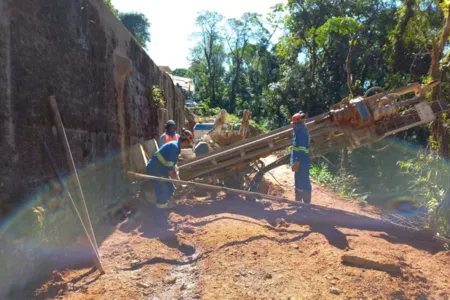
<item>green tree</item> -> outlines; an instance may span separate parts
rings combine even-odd
[[[119,17],[119,13],[118,11],[113,5],[111,1],[112,0],[104,0],[105,3],[112,12],[116,17]]]
[[[277,81],[278,69],[278,65],[275,56],[270,52],[268,44],[263,44],[257,45],[253,44],[249,44],[243,56],[243,65],[241,74],[243,79],[243,84],[240,89],[239,97],[240,101],[236,103],[236,110],[251,109],[253,118],[259,121],[263,110],[262,103],[262,98],[263,90],[271,83]]]
[[[271,36],[260,16],[246,13],[239,19],[228,20],[220,42],[216,46],[221,58],[217,64],[222,70],[213,77],[223,85],[216,94],[217,98],[214,104],[233,112],[249,108],[254,119],[271,129],[288,124],[291,115],[301,109],[313,116],[329,111],[331,106],[344,98],[362,95],[371,87],[376,86],[392,89],[405,85],[413,81],[426,82],[437,79],[442,82],[429,96],[431,100],[450,100],[450,56],[448,39],[450,35],[450,1],[434,0],[310,0],[306,1],[288,0],[286,4],[275,5],[269,19],[272,28],[283,28],[284,34],[275,46],[270,43]],[[449,156],[449,120],[447,116],[441,116],[431,125],[411,129],[394,137],[395,143],[408,145],[403,148],[430,148],[440,155],[440,159],[432,152],[418,155],[395,147],[383,152],[369,148],[358,149],[341,153],[331,153],[326,157],[333,184],[345,184],[348,191],[382,203],[414,186],[420,202],[435,210],[441,198],[450,199],[449,189],[440,178],[435,165],[444,165],[443,159]],[[204,51],[198,47],[190,68],[201,95],[209,95],[210,78]],[[449,217],[442,217],[440,224],[448,224]],[[339,170],[344,164],[346,173],[340,175]],[[428,169],[417,176],[417,170],[424,170],[424,164]],[[401,176],[405,171],[410,177]]]
[[[199,29],[193,35],[197,42],[191,52],[190,58],[191,62],[191,71],[197,75],[193,75],[196,88],[201,96],[202,100],[206,100],[213,107],[220,105],[222,98],[222,92],[223,87],[222,82],[225,71],[223,65],[225,54],[223,48],[222,23],[223,16],[215,12],[209,11],[205,11],[198,14],[196,21],[196,27]]]
[[[445,69],[448,76],[448,60],[450,59],[450,54],[447,53],[442,67],[441,60],[444,55],[444,50],[448,42],[450,35],[450,1],[447,0],[442,3],[440,7],[445,14],[445,22],[437,37],[435,36],[432,37],[432,46],[430,51],[431,61],[430,76],[432,80],[442,81],[442,85],[435,87],[432,92],[431,99],[433,101],[439,100],[445,97],[445,93],[442,92],[442,86],[448,90],[449,82],[448,77],[449,76],[444,77],[444,73],[441,69]],[[444,159],[450,159],[450,120],[445,116],[438,116],[432,126],[432,140],[435,142],[433,146]],[[450,97],[447,96],[447,102]]]
[[[150,36],[150,22],[144,14],[136,12],[132,12],[128,13],[119,13],[119,18],[124,25],[130,32],[135,38],[142,47],[146,48],[148,43],[151,41]]]
[[[174,70],[173,70],[172,74],[175,76],[185,77],[189,78],[192,77],[193,74],[192,73],[189,69],[183,68],[178,68]]]
[[[267,43],[269,38],[269,32],[264,27],[261,22],[259,14],[251,13],[244,13],[240,19],[231,19],[227,21],[228,26],[225,40],[227,44],[230,57],[230,88],[228,94],[228,109],[230,112],[234,112],[238,99],[242,100],[245,96],[246,90],[240,90],[245,85],[245,79],[243,75],[244,67],[244,57],[249,46],[253,42],[256,44],[263,45]]]

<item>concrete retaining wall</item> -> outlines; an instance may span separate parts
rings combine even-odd
[[[23,222],[16,222],[36,206],[44,207],[46,216],[54,212],[45,204],[55,202],[58,187],[54,184],[55,176],[43,146],[46,141],[54,154],[57,163],[63,173],[68,171],[61,144],[56,134],[47,98],[50,87],[54,92],[76,164],[80,171],[88,205],[93,215],[101,214],[106,206],[120,202],[129,193],[123,174],[128,158],[125,149],[138,142],[158,137],[163,129],[157,120],[171,118],[179,124],[184,124],[183,110],[184,98],[168,75],[162,73],[156,65],[101,0],[0,0],[0,215],[17,208],[19,203],[25,207],[7,222],[3,219],[3,228],[0,232],[0,244],[11,243],[18,236],[22,238],[22,242],[29,244],[31,238],[37,241],[46,236],[40,231],[32,237]],[[46,219],[45,228],[59,227],[58,222],[74,223],[66,204],[55,203],[59,216]],[[14,264],[9,267],[9,281],[13,281],[12,275],[22,276],[21,284],[34,277],[36,272],[25,272]],[[152,100],[152,86],[157,86],[164,91],[166,104],[165,110],[161,110]],[[12,250],[3,248],[3,260],[24,259],[23,257],[7,258]],[[9,283],[0,278],[3,288]],[[45,261],[45,257],[39,256],[39,260]]]

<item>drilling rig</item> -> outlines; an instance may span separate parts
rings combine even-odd
[[[441,100],[432,102],[427,102],[427,94],[440,83],[435,81],[425,85],[415,83],[390,91],[385,91],[380,88],[372,88],[363,96],[344,100],[332,106],[329,112],[307,119],[306,122],[311,138],[310,154],[312,158],[322,156],[328,153],[346,148],[354,149],[373,144],[387,137],[406,130],[429,123],[439,115],[450,111],[450,105]],[[239,138],[236,142],[227,144],[223,141],[224,146],[197,157],[185,160],[179,162],[180,179],[193,181],[198,180],[208,181],[213,184],[219,184],[220,179],[233,177],[241,189],[254,191],[258,186],[265,173],[279,166],[289,163],[289,154],[266,166],[261,159],[275,152],[288,148],[292,143],[293,131],[291,126],[287,126],[247,139]],[[371,91],[375,91],[375,95],[370,95]]]

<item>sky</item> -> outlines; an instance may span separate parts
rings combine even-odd
[[[245,12],[254,12],[259,13],[265,16],[269,12],[271,7],[278,3],[284,3],[286,0],[181,0],[112,0],[113,5],[121,12],[131,12],[135,11],[143,13],[149,20],[151,24],[150,32],[151,36],[151,41],[148,46],[147,52],[154,62],[160,66],[168,66],[173,70],[177,68],[185,68],[189,66],[188,55],[189,57],[189,49],[195,44],[191,37],[192,33],[196,31],[195,24],[195,19],[199,11],[208,10],[215,11],[225,16],[225,18],[238,18]],[[274,36],[275,40],[282,34],[279,32]]]

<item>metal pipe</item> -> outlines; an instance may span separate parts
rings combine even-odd
[[[259,197],[273,201],[282,203],[286,203],[291,204],[297,206],[303,205],[307,206],[311,204],[300,203],[295,201],[280,197],[264,194],[242,190],[235,189],[226,187],[222,187],[211,185],[194,182],[179,180],[172,179],[141,174],[133,172],[126,172],[129,176],[141,179],[150,180],[155,180],[163,182],[167,182],[176,183],[183,185],[187,185],[201,188],[209,190],[219,191],[223,191],[227,193],[230,193],[238,195]]]
[[[188,172],[189,175],[183,176],[183,173],[181,177],[186,178],[190,179],[193,178],[212,172],[240,162],[242,162],[251,158],[251,159],[255,159],[259,157],[262,157],[265,153],[268,155],[273,152],[280,149],[287,147],[291,142],[289,141],[282,144],[269,149],[264,149],[257,151],[253,153],[248,153],[248,156],[244,157],[239,156],[234,159],[228,160],[225,161],[217,165],[216,165],[209,169],[204,169],[204,166],[201,166],[202,171],[197,171],[197,172],[189,170],[184,172]]]

